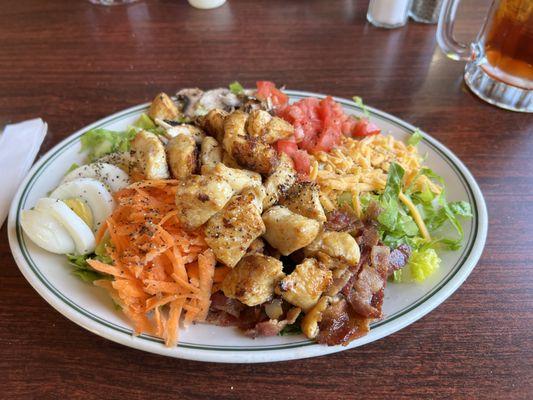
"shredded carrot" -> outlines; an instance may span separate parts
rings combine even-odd
[[[102,223],[95,236],[96,244],[99,244],[102,239],[104,236],[107,230],[107,224]]]
[[[201,309],[198,315],[198,320],[203,321],[206,319],[209,308],[211,302],[210,299],[216,261],[213,251],[210,248],[198,256],[199,284],[200,294],[198,302]]]
[[[110,265],[97,260],[88,260],[89,265],[96,270],[110,276],[111,280],[105,279],[95,281],[95,285],[102,287],[107,290],[115,302],[121,306],[123,313],[133,322],[135,334],[147,333],[156,335],[162,338],[168,346],[175,346],[178,341],[180,322],[186,327],[192,323],[204,321],[209,310],[212,287],[215,278],[221,281],[227,272],[224,268],[215,268],[216,262],[214,255],[205,242],[202,231],[185,231],[180,226],[174,199],[178,182],[174,180],[140,180],[114,194],[117,206],[97,233],[98,242],[108,232],[110,243],[106,248],[108,254],[113,261]]]

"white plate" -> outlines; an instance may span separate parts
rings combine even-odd
[[[302,336],[289,336],[251,339],[243,336],[235,328],[225,328],[200,324],[181,332],[179,346],[175,348],[166,348],[159,339],[149,335],[131,336],[131,326],[121,313],[116,311],[110,299],[103,290],[82,282],[72,274],[64,257],[46,252],[34,245],[22,232],[19,222],[20,211],[32,207],[38,199],[55,187],[73,162],[83,162],[83,154],[79,153],[80,146],[79,137],[88,130],[100,127],[117,130],[122,130],[134,122],[139,115],[148,108],[146,103],[112,115],[84,128],[65,139],[43,156],[31,170],[19,189],[11,207],[8,224],[9,241],[15,259],[20,269],[28,281],[43,298],[62,314],[85,329],[111,340],[135,348],[167,356],[204,361],[241,363],[266,362],[297,359],[328,354],[356,347],[374,341],[397,331],[419,319],[443,302],[458,288],[474,268],[482,253],[487,233],[487,210],[481,191],[471,174],[458,158],[440,143],[426,134],[419,146],[421,154],[427,153],[427,165],[443,177],[447,184],[447,192],[449,200],[468,200],[472,206],[474,217],[464,222],[465,240],[463,248],[458,251],[442,253],[442,268],[422,284],[390,284],[386,287],[384,306],[384,319],[372,325],[370,333],[346,346],[327,347],[313,343]],[[398,139],[406,139],[415,130],[413,126],[381,111],[369,108],[373,122]],[[361,111],[352,101],[336,98],[348,113],[360,115]],[[287,91],[292,101],[311,96],[324,97],[317,94],[294,91]]]

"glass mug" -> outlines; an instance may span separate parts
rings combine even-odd
[[[493,0],[487,16],[475,42],[468,46],[456,41],[453,36],[453,27],[456,13],[460,0],[444,0],[437,30],[437,40],[440,46],[447,56],[453,59],[467,61],[464,78],[466,83],[473,92],[487,102],[509,110],[525,112],[533,112],[533,0]]]

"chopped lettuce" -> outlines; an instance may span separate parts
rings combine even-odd
[[[74,267],[73,274],[75,275],[85,282],[89,282],[91,283],[96,280],[104,278],[104,275],[93,269],[87,262],[87,258],[98,258],[95,254],[83,255],[79,255],[67,254],[67,258],[70,265]]]
[[[135,122],[132,126],[147,130],[151,129],[156,128],[156,125],[152,119],[145,113],[143,113]]]
[[[97,246],[94,253],[85,255],[79,255],[67,254],[67,258],[70,265],[74,267],[73,273],[85,282],[92,282],[99,279],[106,279],[107,277],[94,269],[87,263],[87,259],[95,259],[107,264],[112,264],[112,260],[107,253],[106,247],[109,243],[109,237],[107,234]]]
[[[165,129],[163,127],[157,126],[153,120],[144,112],[133,124],[134,125],[129,126],[127,130],[128,134],[132,139],[139,132],[143,130],[153,133],[157,135],[161,135],[165,133]]]
[[[89,131],[81,136],[81,151],[87,151],[89,163],[107,154],[118,152],[124,152],[129,150],[130,146],[130,142],[137,133],[133,130],[122,132],[113,131],[101,128],[97,128]]]
[[[406,266],[403,268],[394,272],[393,281],[398,282],[422,282],[439,268],[441,260],[438,255],[435,249],[427,246],[420,249],[413,251]]]
[[[386,186],[384,192],[378,197],[378,202],[383,211],[379,214],[378,219],[382,241],[386,244],[393,247],[403,243],[409,244],[411,238],[419,235],[419,229],[415,222],[399,199],[399,194],[401,190],[404,173],[404,169],[396,163],[392,163],[389,169]]]
[[[410,145],[415,146],[423,139],[423,135],[418,128],[417,128],[410,137],[407,142]]]
[[[241,94],[244,92],[244,88],[243,87],[238,81],[235,81],[230,84],[229,85],[229,89],[232,93],[236,95]]]
[[[66,174],[67,174],[76,169],[80,166],[78,165],[80,164],[74,163],[73,162],[66,172]]]
[[[404,244],[410,246],[412,253],[409,263],[403,270],[395,271],[394,280],[398,282],[411,281],[421,282],[425,279],[439,267],[440,263],[436,250],[440,248],[455,250],[461,246],[464,234],[459,218],[468,218],[472,216],[470,204],[464,201],[448,202],[443,179],[428,168],[423,168],[413,181],[421,175],[439,183],[442,189],[439,194],[432,193],[428,184],[415,190],[412,184],[408,188],[403,188],[404,169],[398,163],[390,163],[385,190],[380,194],[367,194],[360,197],[361,205],[364,211],[372,201],[376,201],[382,210],[377,219],[381,241],[392,249]],[[418,227],[407,208],[399,199],[400,192],[410,199],[416,207],[432,237],[431,241],[425,240],[422,236]],[[455,237],[449,237],[444,234],[446,226],[453,227],[456,233]],[[339,197],[339,204],[342,200],[349,204],[348,199],[343,199],[344,194]]]
[[[303,318],[302,314],[301,313],[293,324],[290,324],[284,327],[279,333],[280,336],[284,336],[297,335],[302,333],[301,326],[301,322]]]
[[[457,234],[455,238],[445,237],[441,237],[435,240],[436,245],[438,242],[451,250],[456,250],[460,248],[464,237],[464,233],[462,227],[459,217],[470,218],[472,215],[470,204],[464,201],[448,202],[446,198],[446,192],[443,178],[436,174],[430,168],[423,168],[420,173],[440,183],[442,189],[439,195],[433,197],[426,193],[419,196],[417,192],[413,196],[413,201],[422,212],[426,226],[430,232],[435,232],[448,223],[452,227],[453,227]]]
[[[362,111],[367,118],[370,117],[370,113],[367,108],[365,104],[363,102],[362,98],[358,96],[353,96],[352,98],[354,102]]]

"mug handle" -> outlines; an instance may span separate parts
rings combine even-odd
[[[460,0],[444,0],[441,9],[436,36],[438,44],[447,57],[456,60],[471,61],[472,55],[471,44],[467,45],[456,41],[453,34],[456,13],[460,2]]]

